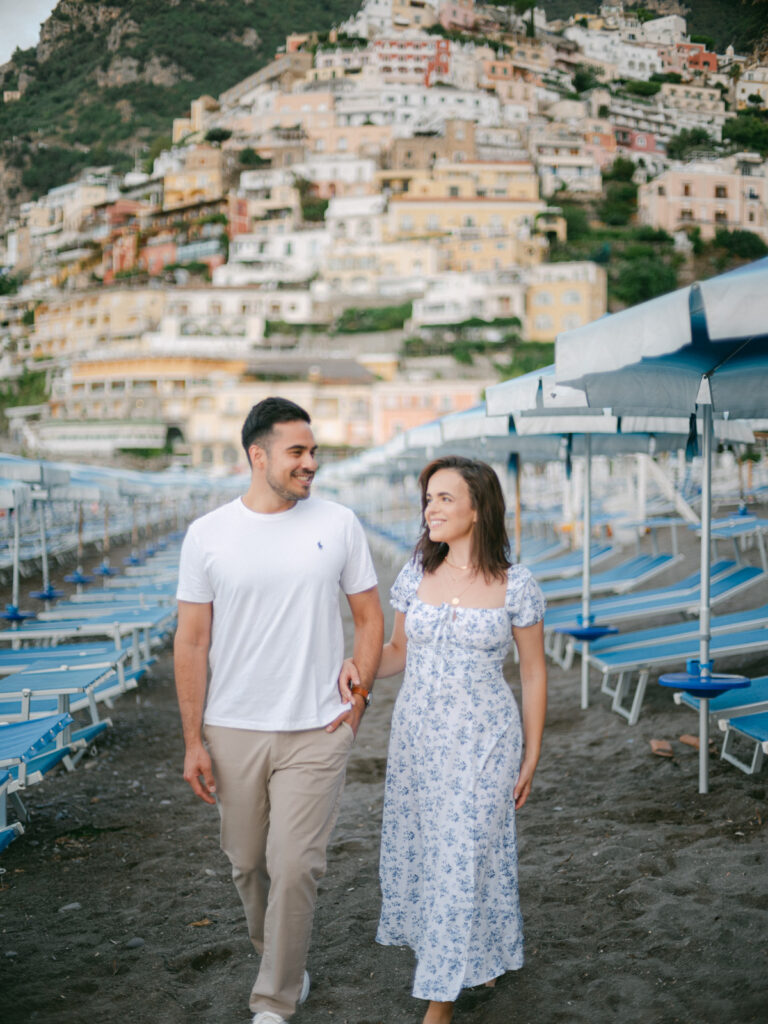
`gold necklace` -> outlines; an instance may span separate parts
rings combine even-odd
[[[455,596],[451,597],[449,603],[455,607],[459,605],[461,598],[470,588],[476,580],[476,573],[473,571],[468,584]],[[457,582],[449,573],[445,573],[452,585],[453,590],[455,587]]]
[[[467,569],[471,568],[471,563],[463,566],[455,564],[449,560],[446,555],[444,560],[446,564],[454,568],[462,571],[466,571]]]

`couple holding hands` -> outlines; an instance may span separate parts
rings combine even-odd
[[[284,1024],[310,993],[306,966],[318,881],[326,869],[326,846],[338,813],[347,761],[375,679],[405,673],[392,718],[385,792],[380,863],[382,909],[376,940],[384,945],[410,946],[417,958],[413,995],[429,1002],[423,1024],[448,1023],[461,988],[486,984],[523,964],[522,923],[518,898],[515,812],[527,801],[540,752],[546,705],[542,593],[526,568],[510,565],[502,487],[487,464],[453,455],[435,459],[420,475],[423,524],[417,547],[390,590],[395,617],[391,638],[382,648],[383,622],[373,565],[362,528],[350,509],[309,495],[318,460],[309,415],[284,398],[269,398],[253,406],[241,434],[252,474],[246,494],[191,523],[182,547],[178,589],[179,617],[174,649],[176,683],[186,747],[184,777],[201,799],[219,806],[222,848],[228,857],[261,965],[249,999],[254,1024]],[[514,640],[519,654],[523,717],[501,671]],[[353,655],[345,659],[338,590],[346,595],[354,625]]]

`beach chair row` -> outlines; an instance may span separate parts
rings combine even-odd
[[[155,660],[155,650],[169,639],[175,623],[176,610],[172,577],[178,551],[147,563],[147,571],[111,580],[110,585],[59,603],[33,620],[0,630],[0,850],[23,832],[29,816],[23,800],[24,792],[60,765],[70,772],[112,724],[102,709],[112,710],[116,699],[133,689]],[[13,804],[19,821],[9,822],[7,816],[8,800]],[[126,578],[134,582],[125,587]]]

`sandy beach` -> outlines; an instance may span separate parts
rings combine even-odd
[[[768,1019],[768,852],[766,848],[768,769],[750,778],[712,756],[710,794],[697,793],[697,752],[678,738],[698,729],[694,713],[674,706],[669,692],[651,683],[637,727],[614,715],[594,681],[590,710],[578,710],[579,662],[568,672],[550,666],[550,700],[544,750],[531,799],[519,816],[521,893],[526,926],[526,965],[491,989],[466,991],[457,1003],[456,1024],[760,1024]],[[96,753],[72,774],[52,777],[26,796],[33,818],[26,833],[0,857],[0,1019],[7,1024],[134,1024],[245,1024],[250,1018],[246,1000],[257,966],[227,862],[218,848],[218,813],[195,799],[181,778],[182,747],[169,652],[165,651],[135,696],[123,697],[112,713],[114,726]],[[328,875],[323,879],[308,966],[314,982],[310,998],[293,1019],[299,1024],[418,1024],[426,1007],[409,996],[413,961],[410,950],[376,947],[378,843],[389,721],[400,680],[381,680],[354,747],[340,819],[330,845]],[[717,665],[751,675],[768,673],[768,656]],[[387,589],[398,566],[379,560],[382,599],[391,623]],[[742,607],[768,601],[763,583],[740,598]],[[670,740],[673,757],[654,756],[649,745],[652,738]],[[699,555],[691,540],[683,571],[694,571]],[[507,675],[517,693],[514,664]]]

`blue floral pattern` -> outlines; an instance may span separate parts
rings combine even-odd
[[[383,818],[380,875],[383,901],[376,941],[386,945],[408,945],[418,957],[412,995],[420,999],[455,1001],[462,987],[475,986],[523,965],[522,920],[518,898],[517,853],[513,791],[518,775],[523,743],[518,706],[501,670],[512,643],[511,626],[531,626],[544,616],[544,598],[529,571],[520,565],[509,568],[505,607],[485,609],[427,605],[416,596],[423,574],[418,563],[409,562],[401,571],[391,590],[392,607],[404,613],[408,647],[404,681],[394,709],[389,749]]]

